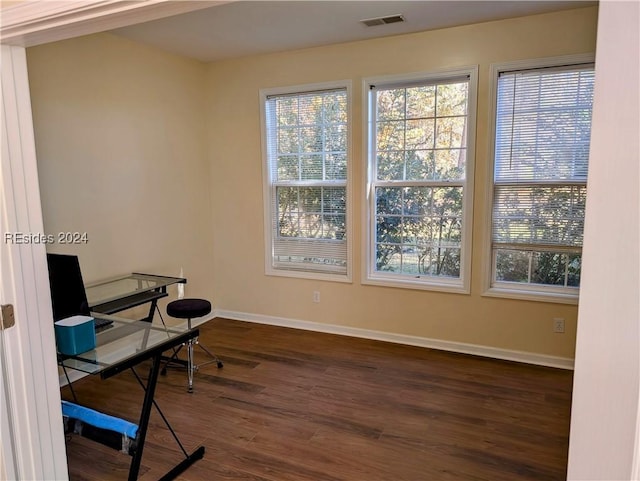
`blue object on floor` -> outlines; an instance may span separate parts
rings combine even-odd
[[[62,410],[63,416],[80,420],[84,423],[95,427],[120,433],[132,439],[136,438],[138,427],[137,425],[128,421],[96,411],[86,407],[62,400]]]

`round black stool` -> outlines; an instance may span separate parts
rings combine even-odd
[[[216,361],[218,369],[224,366],[218,357],[201,344],[200,344],[197,337],[186,342],[187,354],[186,367],[188,375],[188,391],[193,393],[193,373],[201,367]],[[202,317],[210,313],[212,309],[209,301],[203,299],[191,298],[185,298],[170,302],[167,306],[167,314],[172,317],[182,319],[187,319],[188,329],[192,329],[191,319]],[[197,345],[213,359],[199,365],[195,364],[193,355],[194,345]],[[173,362],[183,364],[182,360],[176,357],[183,346],[179,347],[168,360],[162,372],[166,374],[166,367]]]

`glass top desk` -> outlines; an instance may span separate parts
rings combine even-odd
[[[72,356],[65,355],[58,353],[58,361],[62,367],[76,370],[89,374],[98,374],[105,379],[141,362],[141,358],[147,359],[152,357],[158,349],[161,353],[185,342],[190,338],[197,336],[197,331],[195,335],[184,326],[174,326],[167,328],[161,325],[154,325],[147,322],[134,320],[98,313],[91,313],[97,317],[114,321],[111,326],[96,333],[96,347],[92,350]]]
[[[58,361],[64,370],[72,369],[99,376],[103,379],[107,379],[127,369],[131,369],[145,393],[140,415],[134,449],[130,453],[132,457],[128,480],[137,480],[151,412],[153,405],[158,410],[184,455],[184,459],[165,475],[162,480],[173,479],[195,462],[204,456],[204,446],[200,446],[192,453],[188,454],[154,399],[155,391],[163,352],[176,347],[198,336],[199,332],[197,328],[173,327],[169,329],[143,321],[137,321],[99,314],[99,317],[108,318],[113,321],[111,327],[96,334],[96,348],[92,350],[72,356],[58,354]],[[146,360],[152,361],[148,377],[145,384],[133,368]],[[72,389],[72,394],[75,401],[75,394]]]
[[[144,320],[148,322],[152,320],[158,299],[167,296],[167,287],[174,284],[185,284],[187,279],[179,277],[172,277],[138,273],[128,275],[87,285],[85,289],[88,303],[91,311],[106,314],[112,314],[145,304],[151,303],[148,316]]]

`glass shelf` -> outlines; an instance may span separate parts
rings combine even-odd
[[[129,275],[101,282],[90,284],[85,287],[88,303],[90,307],[106,303],[128,297],[145,292],[165,290],[167,286],[178,283],[187,283],[185,278],[162,276],[138,273],[134,273]]]

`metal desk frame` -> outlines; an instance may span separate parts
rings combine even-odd
[[[97,334],[97,349],[73,356],[59,355],[58,362],[65,369],[76,369],[91,374],[99,374],[102,379],[107,379],[130,368],[145,391],[144,398],[139,420],[135,447],[130,465],[128,481],[137,481],[152,407],[155,406],[184,454],[185,458],[162,477],[159,481],[168,481],[174,479],[195,462],[204,456],[205,448],[200,445],[193,453],[188,454],[154,399],[163,352],[182,344],[198,336],[199,332],[197,328],[184,331],[168,330],[157,327],[148,322],[127,320],[113,317],[115,327]],[[115,344],[130,335],[137,335],[134,352],[125,353],[120,359],[111,354],[108,362],[101,361],[99,349],[107,350],[110,343]],[[134,370],[135,366],[150,358],[152,362],[146,386]],[[159,333],[166,333],[167,339],[156,342],[151,346],[147,346],[151,333],[157,337]],[[137,348],[138,340],[142,346]],[[122,331],[120,336],[118,330]]]

